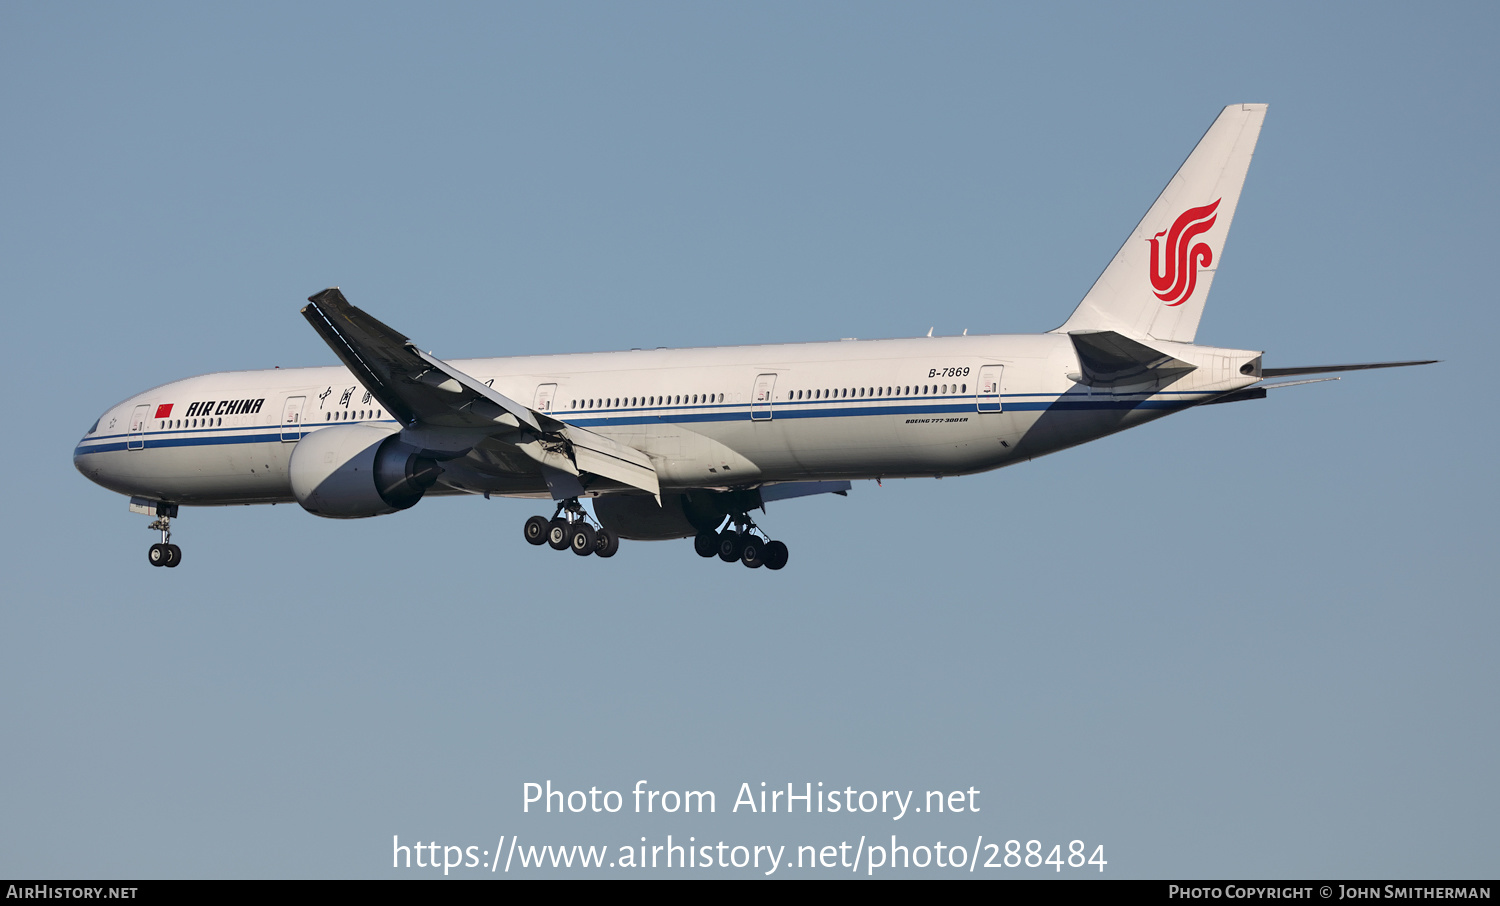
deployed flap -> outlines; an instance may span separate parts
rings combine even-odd
[[[621,444],[607,437],[576,426],[566,425],[561,433],[571,441],[574,461],[578,469],[621,482],[630,486],[647,490],[660,501],[660,488],[657,473],[649,457],[637,449]]]
[[[1078,331],[1069,335],[1076,350],[1082,371],[1078,382],[1093,386],[1110,386],[1133,385],[1155,380],[1164,384],[1196,369],[1195,365],[1180,360],[1113,331]]]

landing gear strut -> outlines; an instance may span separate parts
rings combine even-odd
[[[529,518],[524,525],[524,536],[532,546],[546,544],[558,551],[571,549],[578,556],[595,555],[604,558],[612,557],[618,550],[619,539],[601,526],[597,526],[584,510],[576,497],[559,502],[551,520],[539,515]]]
[[[716,555],[725,562],[739,561],[749,568],[765,567],[772,570],[779,570],[785,566],[788,560],[788,548],[783,542],[771,540],[745,513],[738,513],[729,517],[729,524],[721,531],[708,530],[697,535],[694,542],[695,550],[701,557],[708,558]]]
[[[180,547],[170,542],[170,517],[164,515],[159,517],[147,527],[152,530],[160,530],[162,539],[160,543],[152,544],[149,549],[148,558],[152,566],[159,567],[177,567],[181,561],[182,555]]]

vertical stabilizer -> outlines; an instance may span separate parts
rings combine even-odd
[[[1067,321],[1056,333],[1083,330],[1113,330],[1129,336],[1192,343],[1225,243],[1267,107],[1263,104],[1242,104],[1225,107]]]

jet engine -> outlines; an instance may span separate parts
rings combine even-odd
[[[443,471],[434,460],[419,455],[419,450],[401,442],[397,429],[391,426],[358,424],[326,427],[309,433],[298,441],[290,456],[289,475],[295,497],[306,511],[327,518],[359,518],[392,513],[414,506]]]

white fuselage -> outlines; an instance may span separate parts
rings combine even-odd
[[[1198,369],[1167,386],[1092,388],[1078,382],[1079,360],[1066,334],[950,337],[620,352],[464,360],[451,363],[512,399],[646,452],[656,467],[663,488],[729,488],[776,482],[967,474],[996,468],[1088,441],[1253,384],[1259,378],[1239,371],[1257,352],[1170,343],[1156,345]],[[288,473],[289,454],[303,435],[337,424],[374,423],[401,429],[343,366],[208,374],[163,385],[114,405],[76,446],[74,463],[90,480],[123,493],[189,506],[293,501]],[[545,497],[549,490],[534,462],[478,446],[446,467],[435,493],[480,493]],[[605,482],[590,493],[628,489]]]

